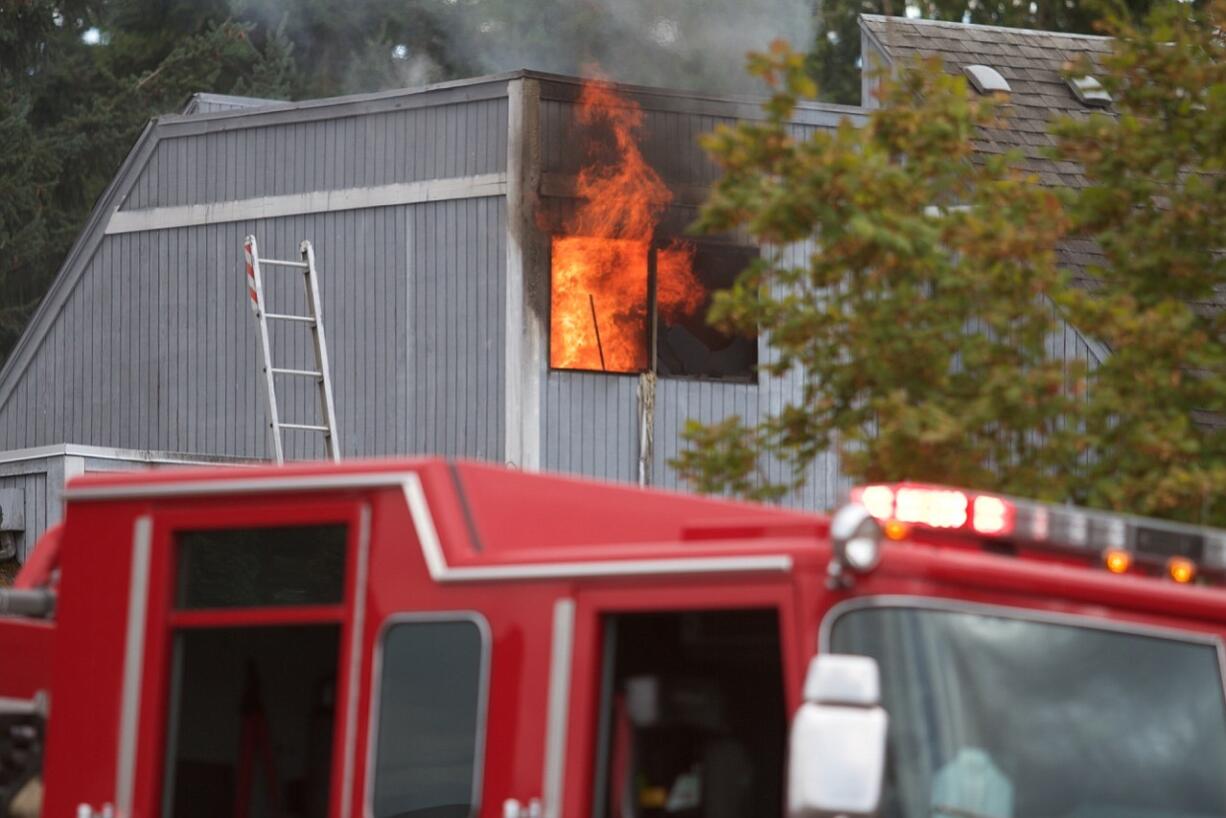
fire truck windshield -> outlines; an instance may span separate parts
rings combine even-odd
[[[1207,639],[1087,625],[1081,620],[1011,616],[994,609],[870,605],[847,610],[834,620],[827,646],[833,652],[873,656],[881,669],[882,701],[890,718],[882,818],[1196,818],[1226,815],[1226,713],[1218,645]]]

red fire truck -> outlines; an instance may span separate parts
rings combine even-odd
[[[1226,627],[1226,533],[942,487],[910,484],[865,486],[833,517],[435,459],[85,476],[70,484],[64,524],[45,536],[15,587],[0,594],[0,707],[5,711],[8,796],[39,774],[45,818],[272,818],[456,818],[877,815],[892,818],[1188,818],[1226,815],[1226,722],[1222,648]]]

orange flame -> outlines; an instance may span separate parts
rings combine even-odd
[[[673,196],[656,171],[645,162],[636,140],[644,120],[642,109],[633,101],[619,96],[607,82],[587,81],[578,100],[578,122],[585,127],[609,132],[610,143],[590,142],[588,160],[577,177],[576,192],[582,202],[563,232],[552,240],[550,364],[553,368],[635,372],[648,367],[647,278],[652,239],[660,215]],[[657,301],[662,319],[674,321],[695,313],[706,300],[704,288],[693,273],[693,247],[679,242],[657,253]]]

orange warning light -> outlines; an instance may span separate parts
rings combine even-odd
[[[1167,570],[1169,575],[1175,582],[1183,584],[1189,583],[1196,577],[1196,565],[1191,560],[1181,557],[1172,557],[1167,564]]]
[[[887,538],[894,541],[898,541],[904,539],[908,534],[911,528],[908,524],[896,519],[889,519],[884,526],[884,532]]]
[[[1132,567],[1132,555],[1127,551],[1120,549],[1109,549],[1104,552],[1103,558],[1105,566],[1110,573],[1119,574],[1124,574]]]

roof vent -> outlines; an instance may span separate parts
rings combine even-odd
[[[1068,84],[1079,101],[1084,105],[1091,107],[1106,108],[1111,105],[1112,97],[1094,76],[1071,77],[1067,79]]]
[[[976,64],[964,66],[964,72],[977,91],[981,94],[987,94],[999,92],[1010,93],[1011,89],[1007,81],[996,69],[985,65]]]

